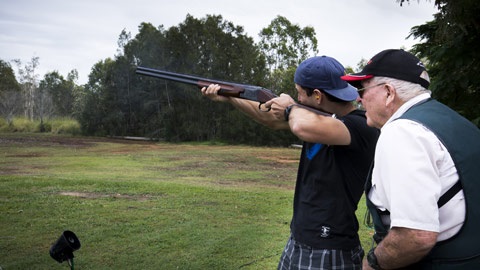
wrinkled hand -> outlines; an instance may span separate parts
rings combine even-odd
[[[212,84],[207,87],[203,87],[201,90],[202,95],[207,97],[212,100],[215,101],[225,102],[229,100],[229,98],[224,96],[218,95],[218,91],[222,88],[217,84]]]
[[[372,270],[374,269],[370,267],[366,258],[364,258],[363,261],[363,265],[362,269],[367,270]]]
[[[287,94],[282,94],[278,97],[274,98],[265,103],[266,108],[271,110],[271,111],[274,115],[276,119],[280,120],[284,120],[285,119],[285,115],[284,114],[285,110],[289,105],[296,104],[296,103],[292,97]]]

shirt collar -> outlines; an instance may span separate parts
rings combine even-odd
[[[397,110],[389,119],[385,124],[384,126],[391,122],[400,117],[409,109],[418,103],[427,99],[431,97],[431,94],[429,93],[423,93],[425,94],[421,94],[409,100],[402,105]]]

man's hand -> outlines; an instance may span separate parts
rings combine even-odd
[[[362,269],[365,270],[372,270],[374,269],[370,267],[366,258],[364,258],[363,261],[363,265]]]
[[[225,102],[229,101],[229,97],[218,95],[218,91],[222,88],[217,84],[212,84],[207,87],[203,87],[201,90],[202,95],[208,97],[210,100],[215,101]]]
[[[378,263],[382,268],[391,269],[401,269],[419,261],[430,252],[436,243],[438,235],[438,232],[425,231],[399,227],[393,227],[382,241],[377,247],[375,251]]]
[[[274,98],[264,104],[267,109],[269,108],[277,120],[282,120],[282,122],[285,118],[285,110],[289,105],[296,104],[296,103],[292,97],[287,94],[282,94],[278,97]]]

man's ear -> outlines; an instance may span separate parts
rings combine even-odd
[[[395,100],[396,94],[396,90],[393,85],[387,84],[385,85],[386,93],[386,106],[390,105]]]
[[[316,89],[315,90],[314,88],[313,93],[312,95],[315,97],[315,101],[318,103],[316,104],[320,104],[322,96],[322,92],[320,90]]]

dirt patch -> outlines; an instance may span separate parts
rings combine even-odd
[[[272,161],[279,163],[289,163],[287,164],[293,163],[297,163],[299,162],[298,158],[296,158],[292,159],[283,157],[267,156],[261,156],[258,158],[262,159]]]
[[[0,137],[0,145],[10,145],[33,146],[56,146],[79,147],[83,147],[91,145],[92,143],[91,141],[83,139],[79,137],[65,137],[57,136],[30,136],[21,135],[17,136]]]
[[[96,137],[84,137],[66,136],[47,134],[18,134],[18,136],[11,135],[3,136],[0,133],[0,145],[11,145],[34,146],[56,146],[75,147],[79,148],[86,147],[94,145],[99,142],[107,142],[127,144],[153,145],[157,142],[151,141],[136,141],[121,139],[110,138]]]
[[[42,157],[47,156],[47,155],[43,153],[33,152],[32,153],[18,154],[8,155],[7,153],[6,157],[16,157],[21,158],[38,157]]]
[[[140,201],[146,201],[152,198],[152,196],[144,194],[140,195],[136,195],[120,194],[119,193],[115,194],[107,194],[88,192],[69,192],[65,191],[58,193],[61,195],[88,199],[107,198],[111,198],[126,199]]]
[[[21,168],[17,167],[2,167],[0,171],[0,175],[11,175],[19,173],[21,170]]]

